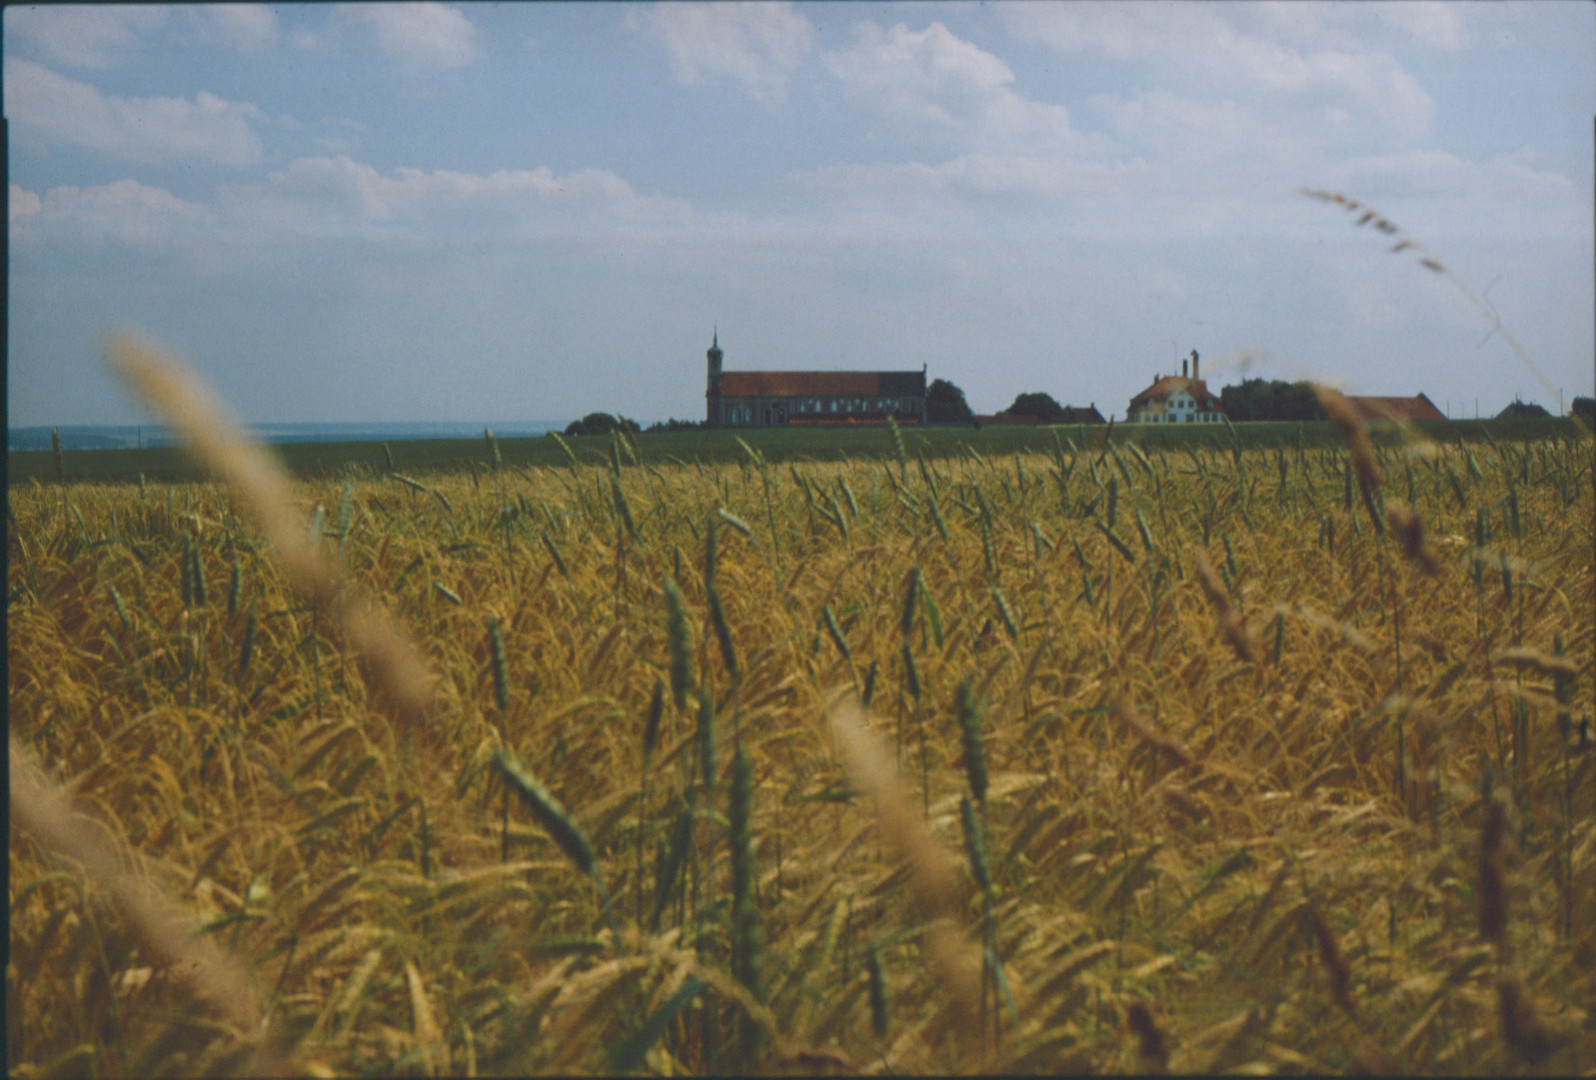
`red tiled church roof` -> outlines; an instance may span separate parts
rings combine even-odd
[[[1447,417],[1421,392],[1413,397],[1363,396],[1347,398],[1363,421],[1386,420],[1443,420]]]
[[[721,375],[720,394],[724,397],[894,397],[925,394],[924,372],[782,371],[734,371]]]
[[[721,395],[727,397],[771,397],[877,395],[880,381],[875,372],[816,372],[738,371],[723,373],[721,380]]]

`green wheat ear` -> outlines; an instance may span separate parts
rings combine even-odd
[[[494,687],[495,701],[501,714],[508,711],[510,702],[508,666],[505,648],[501,633],[499,619],[490,617],[487,624],[490,649],[491,669]]]
[[[733,756],[728,820],[730,825],[734,975],[757,1000],[761,995],[761,968],[763,936],[754,895],[755,875],[753,840],[753,771],[744,750],[739,746]],[[751,1041],[758,1029],[744,1025],[745,1040]],[[752,1054],[750,1046],[744,1052]]]
[[[667,611],[667,632],[670,655],[670,675],[672,695],[678,710],[686,711],[687,695],[692,685],[691,667],[692,649],[691,633],[687,620],[684,599],[674,578],[666,577],[663,590]]]
[[[643,745],[645,760],[651,757],[657,746],[664,706],[664,682],[656,677],[654,684],[643,735]]]
[[[716,637],[728,675],[734,680],[741,674],[735,647],[717,589],[711,584],[706,590],[712,629]]]
[[[904,638],[908,638],[912,632],[916,610],[923,585],[923,575],[920,567],[917,563],[910,572],[900,619],[900,632]]]
[[[866,960],[869,983],[869,1000],[873,1032],[878,1040],[886,1040],[890,1027],[890,1002],[879,948],[873,943],[869,949]]]
[[[700,685],[699,690],[699,707],[696,739],[699,755],[699,763],[703,786],[712,793],[716,784],[716,771],[715,704],[713,695],[707,686]]]
[[[965,677],[958,686],[956,701],[956,710],[964,758],[965,771],[970,790],[978,802],[984,804],[988,785],[988,775],[983,732],[984,706],[972,688],[969,676]]]
[[[593,880],[599,894],[605,919],[609,923],[613,939],[618,948],[620,939],[613,922],[608,892],[601,875],[596,854],[585,832],[559,801],[531,776],[503,749],[494,750],[491,762],[508,787],[533,814],[539,824],[578,870]]]

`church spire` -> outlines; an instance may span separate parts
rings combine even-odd
[[[718,344],[718,324],[715,329],[711,347],[707,352],[707,379],[706,396],[709,400],[706,420],[713,426],[719,422],[719,400],[721,392],[723,353]]]

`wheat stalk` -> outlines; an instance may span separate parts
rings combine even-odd
[[[8,749],[11,822],[48,850],[80,865],[88,877],[109,893],[153,961],[167,968],[188,987],[190,994],[209,1005],[241,1036],[257,1045],[245,1070],[253,1075],[275,1075],[284,1072],[287,1065],[264,1039],[263,1011],[249,975],[239,962],[218,949],[209,938],[196,936],[180,910],[156,891],[140,872],[138,859],[127,862],[76,813],[67,794],[42,779],[32,754],[12,738]]]
[[[363,602],[344,584],[335,566],[324,558],[295,520],[285,475],[264,450],[248,441],[223,407],[176,358],[151,344],[123,336],[113,342],[109,354],[115,368],[157,413],[181,432],[193,453],[232,488],[256,521],[288,575],[312,603],[331,612],[342,633],[364,660],[379,699],[408,735],[435,735],[428,722],[436,682],[413,643],[379,610]]]
[[[911,809],[898,785],[887,754],[864,726],[863,717],[850,691],[836,695],[828,712],[828,725],[851,781],[875,801],[882,832],[897,857],[908,864],[910,889],[920,916],[929,923],[926,933],[927,960],[948,1001],[955,1023],[967,1035],[975,1030],[980,1016],[981,981],[979,951],[957,928],[962,904],[953,859],[934,839]]]

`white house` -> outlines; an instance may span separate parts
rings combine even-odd
[[[1204,381],[1198,377],[1198,353],[1193,349],[1190,360],[1190,375],[1187,374],[1187,361],[1182,360],[1182,375],[1155,376],[1153,384],[1131,399],[1127,411],[1127,422],[1156,423],[1220,423],[1223,415],[1220,399],[1208,390]]]

